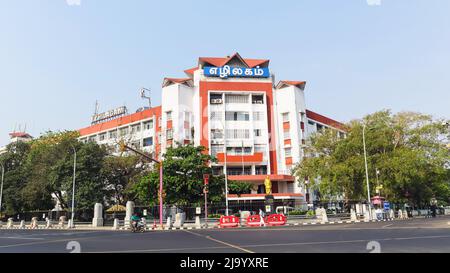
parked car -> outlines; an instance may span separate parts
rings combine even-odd
[[[288,212],[295,210],[295,208],[287,206],[278,206],[277,208],[276,206],[275,212],[278,214],[288,214]]]

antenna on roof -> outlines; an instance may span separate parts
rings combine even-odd
[[[97,115],[98,113],[99,107],[98,100],[96,100],[95,103],[94,115]]]
[[[140,95],[142,99],[148,99],[149,103],[149,107],[151,108],[151,90],[147,88],[143,87],[140,90]],[[147,91],[149,92],[149,96],[146,96],[145,93]]]

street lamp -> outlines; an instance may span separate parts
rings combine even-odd
[[[220,121],[222,125],[223,130],[224,148],[225,152],[224,153],[224,165],[225,183],[225,189],[226,207],[226,215],[227,217],[229,213],[228,212],[229,205],[228,200],[228,187],[227,168],[227,153],[226,126],[226,111],[224,111],[225,115],[224,113],[225,124],[224,121],[221,119]]]
[[[72,198],[72,202],[71,223],[70,228],[73,228],[74,226],[74,216],[75,212],[74,209],[75,191],[76,172],[76,163],[77,155],[75,147],[71,145],[72,148],[74,153],[74,157],[73,174],[73,181]]]
[[[363,144],[364,154],[365,166],[366,178],[367,190],[368,206],[369,214],[369,218],[372,219],[371,205],[370,190],[368,173],[367,158],[366,148],[365,137],[365,130],[366,126],[364,122],[363,125]]]
[[[1,215],[2,201],[3,188],[4,176],[5,170],[4,166],[2,162],[0,162],[0,165],[2,169],[1,179],[0,192],[0,217],[1,219]]]

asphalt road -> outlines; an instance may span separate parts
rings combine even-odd
[[[168,252],[181,253],[214,253],[218,252],[235,253],[291,253],[306,252],[311,253],[322,252],[367,253],[374,249],[367,244],[375,240],[374,246],[382,252],[394,253],[401,252],[443,252],[450,253],[450,228],[448,224],[450,217],[441,217],[434,219],[417,219],[400,221],[367,223],[305,226],[253,229],[219,229],[199,230],[153,231],[143,233],[133,233],[125,231],[79,231],[57,230],[0,230],[0,253],[34,253],[38,252],[51,253],[69,253],[75,249],[84,252],[108,252],[131,253],[139,252],[152,253]]]

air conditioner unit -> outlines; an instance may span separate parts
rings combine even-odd
[[[211,99],[211,104],[222,104],[222,99],[218,98],[220,99]]]

